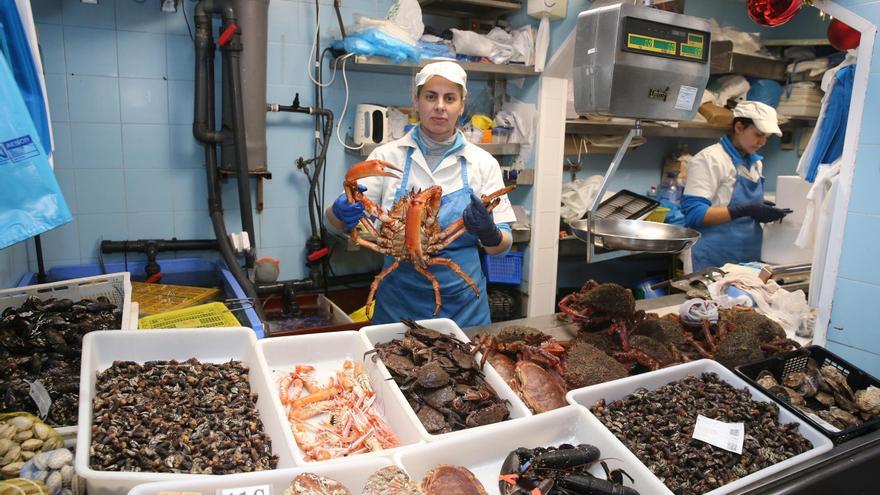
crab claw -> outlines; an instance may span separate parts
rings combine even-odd
[[[366,177],[375,176],[383,176],[399,178],[402,176],[398,173],[403,171],[396,166],[388,162],[380,160],[368,160],[355,164],[350,168],[345,177],[345,181],[355,181]],[[396,173],[389,172],[389,170],[395,171]]]

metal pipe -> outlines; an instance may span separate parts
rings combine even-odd
[[[160,239],[154,240],[118,241],[105,240],[100,243],[101,252],[105,254],[124,252],[141,252],[151,245],[155,245],[158,250],[163,251],[195,251],[214,250],[218,249],[218,242],[215,240],[180,240],[176,239],[164,240]]]
[[[297,291],[316,290],[320,288],[315,282],[309,279],[301,279],[297,280],[278,281],[267,284],[258,284],[256,289],[258,294],[262,296],[276,294],[283,294],[286,288],[291,287]],[[346,285],[350,284],[372,282],[377,274],[377,272],[363,273],[328,277],[326,285],[330,287]]]

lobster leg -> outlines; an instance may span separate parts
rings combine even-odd
[[[480,295],[479,291],[473,280],[465,273],[461,269],[456,263],[449,259],[443,258],[429,258],[425,261],[429,264],[438,264],[447,266],[451,269],[467,283],[468,283],[474,292],[474,293],[478,298]]]
[[[423,275],[430,280],[434,291],[435,297],[435,309],[432,315],[437,315],[441,306],[441,300],[439,283],[435,276],[428,270],[422,267],[417,264],[413,264],[415,270]]]
[[[370,307],[373,300],[379,284],[382,279],[399,266],[399,261],[395,260],[390,266],[381,272],[375,277],[373,282],[372,282],[366,304],[366,314],[367,318],[371,318],[372,314]]]

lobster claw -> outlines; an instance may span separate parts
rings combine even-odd
[[[504,495],[511,495],[519,493],[518,481],[523,472],[523,463],[527,460],[521,456],[520,453],[529,453],[528,449],[518,448],[508,454],[501,467],[501,472],[499,478],[499,492]]]
[[[355,164],[350,168],[345,177],[345,181],[353,181],[372,176],[382,176],[400,178],[403,176],[397,173],[401,172],[401,169],[391,163],[380,160],[368,160]],[[394,173],[390,171],[399,172]]]

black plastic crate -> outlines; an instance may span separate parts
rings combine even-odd
[[[827,429],[794,406],[777,397],[755,381],[762,370],[768,370],[780,384],[788,374],[805,370],[809,358],[813,358],[819,367],[829,364],[839,369],[843,375],[847,377],[847,382],[854,391],[872,386],[880,387],[880,381],[850,363],[824,348],[819,346],[809,346],[801,349],[782,354],[760,361],[735,367],[735,371],[753,386],[761,391],[800,418],[817,429],[832,440],[835,444],[839,444],[872,431],[880,427],[880,415],[857,426],[835,432]]]
[[[653,211],[660,203],[655,200],[628,190],[624,189],[616,193],[611,197],[599,204],[596,213],[596,217],[606,219],[637,219]],[[588,218],[586,213],[583,218]]]

